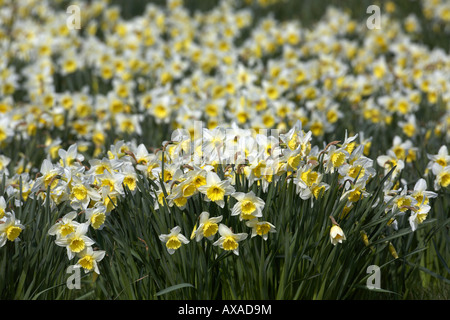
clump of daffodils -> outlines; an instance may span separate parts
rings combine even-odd
[[[296,21],[280,22],[269,16],[257,21],[250,10],[233,1],[221,1],[217,8],[191,16],[181,1],[168,1],[166,6],[147,5],[141,14],[132,19],[124,19],[117,8],[110,8],[105,0],[92,5],[80,3],[84,32],[71,32],[66,25],[66,13],[44,0],[31,16],[27,0],[5,1],[0,25],[8,26],[9,39],[2,28],[0,34],[8,43],[0,47],[0,177],[10,206],[20,206],[30,198],[48,202],[54,211],[66,204],[69,212],[64,212],[48,231],[57,245],[66,249],[68,259],[88,271],[99,273],[98,263],[107,253],[94,247],[93,231],[101,231],[125,194],[148,193],[154,198],[156,211],[166,206],[186,211],[190,202],[198,199],[227,214],[211,216],[209,212],[189,212],[198,223],[191,233],[195,242],[210,241],[218,248],[238,254],[242,244],[258,236],[267,241],[277,228],[268,218],[263,195],[283,176],[293,180],[296,196],[314,206],[330,189],[330,177],[337,176],[341,201],[345,202],[343,218],[363,199],[374,196],[366,189],[376,175],[390,176],[383,188],[386,211],[394,214],[390,225],[397,228],[401,216],[407,215],[411,229],[416,230],[426,219],[431,208],[430,199],[437,197],[437,192],[450,187],[450,158],[446,145],[450,140],[449,54],[441,50],[431,49],[415,41],[413,35],[420,31],[417,18],[411,14],[402,24],[394,23],[395,4],[388,2],[381,31],[364,29],[348,13],[329,7],[314,28],[305,28]],[[428,135],[443,143],[437,154],[428,154],[429,163],[424,175],[434,181],[429,187],[424,179],[406,181],[402,178],[419,156],[417,138]],[[390,148],[377,155],[372,154],[372,137],[363,130],[346,134],[341,141],[325,141],[324,137],[339,128],[350,126],[354,123],[362,123],[364,128],[395,132]],[[0,245],[17,240],[24,227],[0,196]],[[441,1],[423,1],[425,16],[447,31],[450,19],[449,6]],[[159,236],[170,255],[190,244],[177,225]],[[35,150],[46,158],[36,166],[29,154],[21,152],[13,156],[7,153],[17,142],[43,140]],[[158,150],[140,141],[166,126],[174,130]],[[418,111],[437,109],[442,116],[429,122],[429,132],[422,127]],[[336,223],[330,229],[331,243],[345,245],[346,235]],[[151,192],[139,186],[139,179],[150,179],[156,187]],[[253,191],[244,192],[238,188],[241,176]],[[228,225],[235,218],[244,232],[234,232]],[[276,1],[255,1],[264,5]],[[7,13],[14,9],[14,20]]]

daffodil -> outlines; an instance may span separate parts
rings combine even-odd
[[[416,230],[419,224],[423,223],[426,219],[429,211],[430,211],[431,207],[428,205],[422,205],[416,210],[412,210],[412,212],[409,218],[408,218],[411,228],[412,232]]]
[[[91,183],[83,178],[80,178],[76,176],[73,176],[72,179],[70,197],[70,203],[73,209],[87,209],[88,206],[91,200],[96,201],[100,200],[101,196],[98,191],[91,187]]]
[[[58,154],[60,158],[60,162],[62,167],[79,166],[82,161],[84,160],[84,156],[82,154],[78,153],[78,145],[76,144],[72,144],[67,150],[61,149],[58,150]]]
[[[176,250],[180,248],[182,244],[187,244],[190,242],[189,241],[185,236],[180,233],[181,231],[181,227],[177,226],[171,229],[169,234],[165,234],[159,235],[159,239],[164,243],[168,252],[168,253],[172,255]]]
[[[343,231],[339,225],[331,215],[330,218],[333,224],[330,230],[330,237],[331,243],[334,245],[338,245],[336,244],[341,243],[346,240],[346,237]]]
[[[223,249],[227,251],[232,251],[234,254],[239,255],[239,242],[244,240],[248,237],[248,233],[233,233],[231,229],[225,225],[220,223],[219,228],[219,233],[221,237],[216,241],[212,245],[218,246]]]
[[[397,177],[404,168],[405,164],[403,160],[397,158],[396,154],[391,150],[387,150],[387,155],[382,155],[377,157],[377,162],[380,167],[384,168],[384,172],[385,176],[390,170],[394,169],[391,179],[393,179]]]
[[[76,211],[72,211],[66,214],[53,225],[50,228],[48,232],[49,235],[55,236],[58,238],[65,237],[70,234],[74,232],[79,225],[80,223],[76,221],[74,221],[78,215]]]
[[[74,267],[76,268],[80,268],[80,267],[84,269],[86,273],[93,271],[97,274],[101,274],[100,273],[98,266],[98,262],[102,260],[105,256],[106,252],[102,250],[95,250],[94,251],[92,247],[86,247],[86,248],[81,251],[82,252],[77,253],[77,256],[78,260]]]
[[[12,241],[16,241],[21,239],[18,238],[25,226],[21,224],[20,220],[16,219],[15,214],[13,211],[5,213],[2,219],[0,225],[0,247],[4,246],[7,240]]]
[[[251,238],[252,236],[252,238],[258,235],[261,236],[265,242],[268,238],[269,233],[275,233],[276,229],[274,225],[267,221],[260,221],[257,217],[246,222],[246,225],[251,228],[252,228]]]
[[[199,187],[198,190],[206,196],[204,200],[214,202],[222,208],[224,207],[225,203],[225,197],[231,195],[235,190],[231,184],[229,180],[225,179],[226,180],[221,180],[217,174],[212,171],[208,171],[206,177],[206,184]]]
[[[196,239],[197,242],[201,240],[205,236],[208,240],[212,240],[216,233],[218,232],[219,228],[218,224],[222,221],[223,216],[214,217],[210,217],[210,214],[207,212],[202,212],[199,218],[199,225],[197,229],[195,230],[194,235]]]
[[[239,192],[235,192],[231,195],[237,200],[237,203],[233,206],[232,210],[231,215],[234,216],[238,215],[240,220],[248,220],[260,217],[262,217],[262,210],[265,204],[263,200],[255,195],[253,191],[247,193]]]
[[[75,255],[83,250],[88,247],[93,245],[95,242],[85,234],[89,231],[88,230],[90,223],[80,223],[73,232],[68,234],[64,237],[56,238],[55,242],[58,246],[65,247],[67,251],[68,257],[70,261]]]
[[[335,145],[331,145],[328,150],[326,154],[324,159],[326,168],[326,173],[332,173],[340,168],[341,166],[345,164],[349,155],[348,151],[344,150],[346,149],[342,147],[337,149]]]
[[[450,184],[450,165],[448,165],[444,167],[436,163],[432,166],[432,171],[435,176],[434,186],[435,190],[439,190],[442,188],[447,188]]]
[[[63,174],[64,170],[63,168],[53,164],[49,159],[45,159],[41,166],[40,173],[42,175],[38,178],[36,180],[31,191],[32,193],[37,192],[42,188],[46,191],[49,186],[51,190],[54,189],[60,183],[60,179]]]
[[[85,211],[85,216],[86,222],[87,222],[91,225],[93,229],[98,230],[102,230],[104,226],[105,220],[109,213],[107,210],[106,206],[102,204],[100,204],[92,208],[87,208]]]
[[[427,205],[429,203],[429,199],[437,197],[437,193],[436,193],[432,191],[427,191],[427,183],[425,179],[421,178],[415,183],[414,188],[410,193],[411,196],[416,200],[419,207],[423,205]]]

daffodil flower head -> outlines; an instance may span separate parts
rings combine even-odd
[[[87,208],[85,211],[85,217],[86,219],[95,230],[99,230],[103,229],[104,225],[104,223],[109,212],[107,210],[106,206],[102,204],[92,208]]]
[[[265,240],[269,239],[268,238],[268,234],[271,233],[275,233],[276,231],[275,226],[269,222],[267,221],[259,221],[257,217],[253,219],[246,222],[247,226],[252,228],[251,238],[252,236],[252,238],[258,235],[262,237]]]
[[[20,220],[17,220],[13,211],[5,213],[5,216],[2,221],[3,223],[0,224],[0,247],[4,246],[7,240],[12,241],[21,240],[18,238],[20,234],[25,227],[20,223]]]
[[[219,233],[221,236],[217,241],[213,243],[213,245],[218,246],[223,249],[227,251],[233,251],[234,254],[239,255],[239,242],[244,240],[248,237],[248,233],[236,233],[238,234],[233,233],[231,229],[225,225],[220,223],[219,228]]]
[[[223,208],[225,204],[224,200],[226,196],[232,194],[235,190],[233,186],[231,186],[231,182],[227,179],[222,181],[216,173],[212,171],[208,171],[206,178],[206,184],[199,187],[198,190],[202,193],[206,195],[206,201],[213,201],[222,208]]]
[[[65,215],[49,229],[48,234],[51,235],[55,236],[55,234],[57,238],[61,237],[65,237],[75,231],[79,224],[78,222],[73,220],[77,217],[77,212],[75,211],[71,211]]]
[[[85,223],[81,223],[77,226],[75,231],[62,238],[56,238],[55,243],[59,246],[66,247],[69,260],[73,258],[75,255],[83,250],[87,247],[93,245],[95,242],[86,235],[89,227],[89,222]]]
[[[231,216],[239,215],[240,220],[248,220],[259,217],[262,217],[262,210],[265,204],[263,200],[255,195],[253,191],[246,193],[238,192],[234,192],[232,195],[238,202],[233,206]]]
[[[208,240],[212,240],[215,235],[218,231],[219,227],[218,228],[218,223],[222,221],[222,216],[216,217],[211,217],[210,219],[210,214],[207,212],[202,212],[200,216],[199,226],[198,227],[195,231],[195,235],[196,241],[200,241],[205,236]]]
[[[343,231],[339,225],[336,222],[333,217],[329,217],[332,221],[333,225],[330,230],[330,238],[331,242],[333,245],[337,245],[338,243],[342,243],[345,239],[346,241],[346,237]]]
[[[163,234],[159,236],[160,240],[165,243],[166,248],[169,254],[173,254],[176,250],[180,248],[182,244],[186,244],[190,242],[189,241],[185,236],[180,233],[181,231],[181,227],[177,226],[171,229],[169,234]]]
[[[98,266],[98,262],[102,260],[103,259],[105,255],[105,251],[101,250],[95,250],[90,246],[82,250],[81,252],[77,253],[77,257],[79,258],[76,265],[73,267],[77,268],[82,267],[85,271],[86,273],[92,271],[93,271],[98,274],[100,274],[100,272]]]

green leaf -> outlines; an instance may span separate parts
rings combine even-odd
[[[155,296],[160,296],[179,289],[187,287],[191,287],[195,289],[195,288],[192,284],[188,283],[182,283],[180,284],[174,285],[164,289],[156,293]]]

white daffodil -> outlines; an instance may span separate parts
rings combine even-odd
[[[77,257],[79,258],[77,262],[73,267],[78,268],[82,267],[85,271],[87,273],[91,271],[93,271],[98,274],[100,274],[100,272],[98,266],[98,262],[102,260],[103,259],[105,255],[105,251],[101,250],[93,250],[92,247],[86,247],[86,248],[81,251],[82,252],[77,253]]]
[[[333,225],[330,230],[330,238],[331,242],[333,245],[337,245],[338,243],[342,243],[345,239],[346,241],[346,237],[342,229],[337,225]]]
[[[12,241],[16,241],[21,239],[17,238],[25,227],[20,223],[20,220],[17,220],[13,211],[9,212],[6,212],[0,224],[0,247],[4,246],[7,240]]]
[[[223,216],[213,217],[210,218],[210,214],[207,212],[202,212],[199,219],[199,224],[198,228],[196,228],[193,234],[195,237],[197,242],[204,238],[205,236],[208,240],[212,240],[215,235],[218,231],[218,223],[222,221]]]
[[[416,230],[419,224],[423,223],[423,222],[427,217],[428,213],[431,208],[429,205],[421,205],[418,210],[412,212],[409,218],[409,221],[412,231]]]
[[[77,144],[74,144],[69,147],[67,151],[63,149],[58,149],[58,154],[60,158],[60,162],[61,166],[65,167],[76,166],[80,166],[79,162],[81,162],[85,159],[83,155],[78,153],[78,148]]]
[[[163,234],[159,236],[159,239],[163,242],[164,242],[166,247],[169,254],[173,254],[175,251],[181,247],[182,243],[187,244],[189,243],[189,241],[185,236],[180,233],[181,231],[181,227],[177,226],[171,229],[169,234]]]
[[[268,239],[268,234],[271,233],[275,233],[276,231],[275,226],[269,222],[265,221],[259,221],[257,217],[246,222],[246,225],[251,228],[252,228],[251,238],[252,236],[252,238],[258,235],[262,237],[264,241]]]
[[[349,157],[349,153],[342,147],[338,148],[334,145],[331,145],[326,153],[324,158],[326,170],[326,173],[332,173],[346,163],[347,158]]]
[[[83,179],[73,175],[72,180],[70,198],[70,203],[73,209],[87,209],[88,206],[91,200],[97,201],[101,199],[101,195],[91,186],[91,182]],[[94,178],[93,176],[90,177]]]
[[[75,255],[83,250],[88,247],[96,243],[86,235],[89,227],[89,223],[81,223],[76,227],[75,231],[69,234],[65,237],[57,238],[54,242],[59,246],[66,247],[69,260],[71,260]]]
[[[104,226],[104,223],[108,214],[109,214],[105,205],[101,204],[97,206],[92,208],[88,208],[85,210],[85,214],[86,222],[87,222],[91,225],[93,229],[98,230],[102,230]]]
[[[199,187],[198,190],[202,193],[206,195],[205,201],[213,201],[222,208],[224,207],[225,203],[224,198],[231,194],[236,190],[231,185],[230,181],[226,179],[222,181],[216,173],[212,171],[208,171],[206,177],[206,184]]]
[[[377,157],[377,162],[380,167],[384,168],[384,174],[386,175],[391,170],[395,167],[395,168],[392,174],[391,179],[393,179],[397,177],[399,173],[403,170],[404,166],[404,161],[400,159],[398,159],[396,155],[392,150],[388,150],[386,155],[382,155]]]
[[[55,165],[48,159],[44,159],[44,160],[41,166],[40,172],[41,176],[35,182],[31,191],[33,193],[39,191],[42,187],[45,192],[49,186],[51,190],[52,189],[56,188],[60,181],[60,177],[64,174],[64,170],[62,167]]]
[[[427,167],[430,170],[432,170],[434,164],[436,163],[442,167],[447,167],[450,163],[450,157],[447,146],[443,145],[444,146],[441,146],[437,154],[433,155],[427,154],[428,159],[430,160]]]
[[[48,232],[49,235],[55,236],[58,238],[65,237],[70,234],[74,232],[79,225],[80,223],[73,220],[77,217],[77,213],[76,211],[72,211],[63,216],[63,217],[52,226],[50,228]]]
[[[239,192],[234,192],[232,195],[238,202],[233,206],[231,215],[234,216],[239,215],[240,220],[249,220],[255,218],[262,217],[262,210],[265,204],[263,200],[255,195],[253,191],[247,193]]]
[[[410,194],[413,198],[415,198],[419,207],[423,205],[427,205],[429,203],[429,199],[437,197],[437,193],[431,191],[427,191],[427,183],[425,179],[421,178],[416,182],[414,188]]]
[[[442,186],[444,189],[450,185],[450,164],[445,167],[444,167],[437,163],[435,163],[432,168],[432,171],[435,176],[434,186],[435,190],[440,190]]]
[[[219,228],[219,233],[221,236],[218,240],[213,243],[213,245],[218,246],[223,249],[227,251],[233,251],[234,254],[239,255],[239,242],[244,240],[248,237],[248,233],[238,233],[236,234],[232,232],[232,230],[225,225],[220,223]]]

